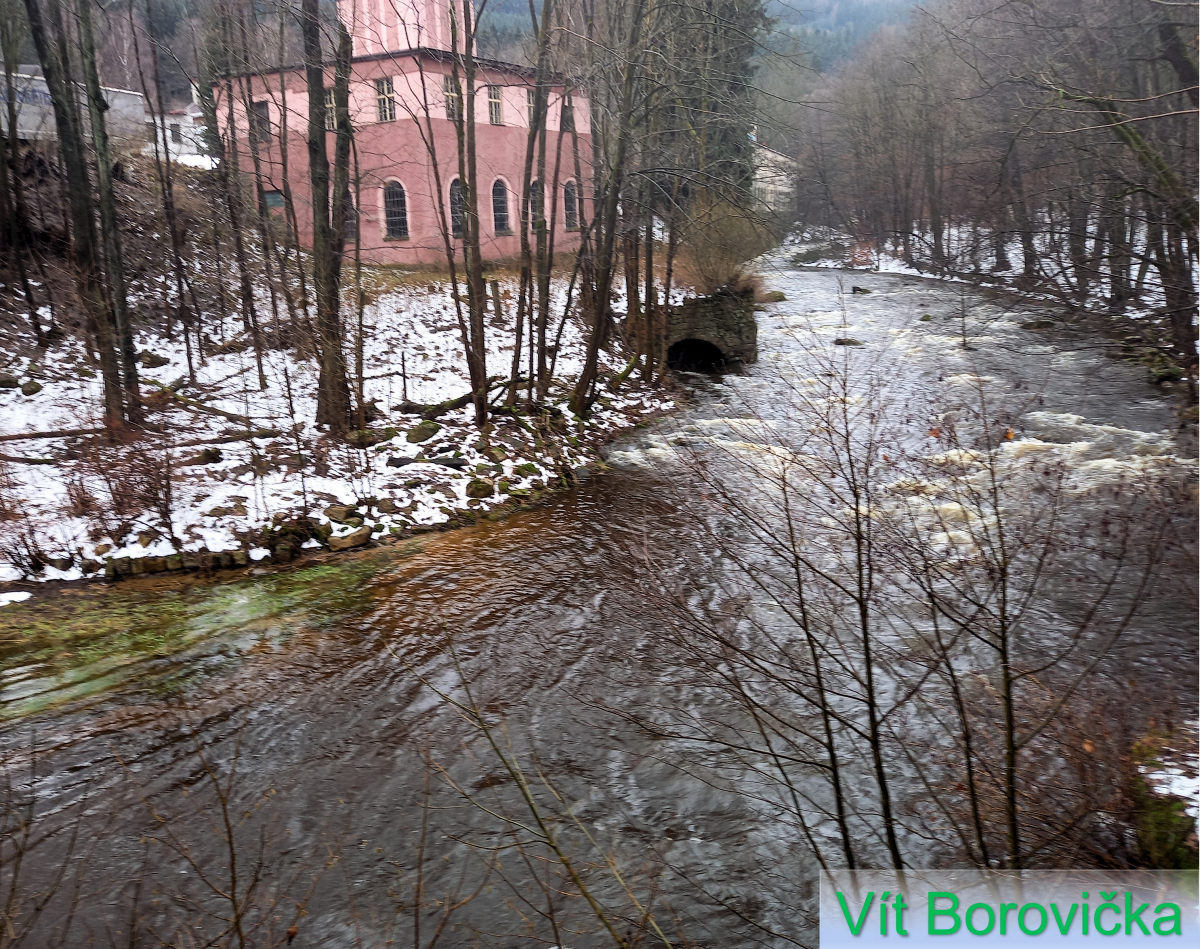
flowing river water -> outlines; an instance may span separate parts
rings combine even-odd
[[[1094,701],[1122,700],[1130,732],[1194,720],[1196,652],[1191,445],[1179,442],[1173,401],[1145,381],[1143,368],[1107,357],[1111,345],[1080,331],[1030,322],[1054,314],[965,288],[891,275],[781,269],[768,278],[788,298],[760,313],[760,363],[741,374],[692,381],[693,399],[678,415],[621,439],[609,452],[607,468],[527,511],[393,549],[340,557],[265,576],[183,586],[146,582],[49,593],[2,611],[6,631],[35,630],[0,652],[0,738],[10,859],[0,874],[11,915],[31,925],[25,945],[278,945],[319,946],[612,946],[615,937],[577,895],[581,886],[611,910],[616,938],[653,916],[669,944],[719,947],[812,944],[814,857],[793,823],[783,823],[755,764],[732,753],[713,761],[680,720],[699,728],[726,714],[716,693],[703,693],[665,625],[681,603],[701,614],[728,606],[727,559],[715,538],[739,536],[744,520],[694,477],[694,467],[745,453],[770,453],[760,422],[788,423],[788,391],[828,370],[812,340],[853,339],[863,345],[822,349],[878,383],[870,396],[910,410],[914,441],[939,449],[940,427],[985,379],[1006,440],[1060,457],[1095,481],[1149,462],[1185,489],[1173,510],[1182,544],[1166,543],[1154,579],[1135,593],[1143,605],[1105,660],[1107,692]],[[1056,599],[1061,616],[1083,608],[1065,591]],[[938,845],[913,839],[905,843],[912,855]],[[932,428],[924,404],[941,409]]]

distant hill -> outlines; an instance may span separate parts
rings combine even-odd
[[[783,46],[785,37],[811,54],[818,69],[827,70],[852,55],[858,45],[880,27],[904,21],[919,0],[767,0],[767,11],[775,22],[776,42]]]
[[[502,58],[531,31],[529,11],[529,0],[489,0],[479,21],[477,42],[480,54],[488,57]],[[540,14],[541,0],[535,0],[534,5]]]
[[[919,0],[766,0],[767,13],[775,22],[776,36],[773,45],[803,48],[814,56],[817,67],[826,70],[851,55],[860,42],[881,26],[901,22]],[[530,30],[529,0],[488,0],[479,28],[479,49],[484,56],[496,56],[512,50]],[[534,0],[534,6],[540,12],[541,0]]]

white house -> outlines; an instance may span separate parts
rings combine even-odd
[[[206,125],[202,110],[198,102],[198,91],[193,87],[193,100],[184,106],[157,113],[147,109],[146,118],[149,135],[153,136],[157,130],[159,148],[163,147],[164,137],[169,156],[173,160],[200,158],[207,155],[205,136]],[[152,150],[152,144],[147,150]]]
[[[16,121],[18,138],[27,141],[56,141],[57,131],[51,98],[40,68],[23,64],[13,76],[13,97],[16,107]],[[108,108],[105,113],[106,127],[111,138],[118,142],[144,139],[144,98],[141,93],[108,87],[101,87]],[[8,85],[0,75],[0,131],[8,134]],[[85,135],[89,134],[86,121],[84,127]],[[84,92],[80,89],[81,100]]]

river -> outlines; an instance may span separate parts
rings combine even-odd
[[[735,947],[811,944],[815,845],[834,863],[840,854],[826,765],[813,723],[809,681],[789,686],[746,642],[792,643],[772,498],[780,441],[798,440],[808,460],[821,452],[803,440],[843,419],[854,434],[846,450],[874,451],[927,495],[949,453],[990,445],[1005,462],[998,479],[1021,487],[1027,458],[1057,487],[1013,508],[1055,512],[1053,535],[1076,545],[1044,556],[1091,564],[1085,574],[1056,566],[1028,605],[1065,676],[1102,644],[1106,651],[1062,713],[1085,716],[1090,760],[1031,742],[1031,769],[1108,769],[1104,750],[1196,719],[1194,444],[1178,441],[1175,406],[1136,364],[1108,358],[1112,345],[1081,329],[1036,322],[1054,313],[960,286],[891,275],[779,269],[766,280],[787,298],[760,313],[760,363],[740,374],[691,380],[691,401],[680,413],[613,445],[605,468],[528,511],[391,549],[338,557],[263,576],[181,586],[149,582],[49,593],[3,610],[0,751],[7,780],[3,882],[11,917],[28,930],[23,945],[594,946],[649,933],[647,944]],[[880,598],[891,598],[877,641],[891,670],[876,685],[894,711],[883,724],[904,858],[913,864],[961,861],[974,844],[947,839],[958,812],[929,806],[957,771],[943,741],[904,742],[938,716],[928,683],[912,689],[930,626],[896,596],[913,590],[892,536],[880,537]],[[868,744],[848,732],[838,742],[859,860],[887,862]],[[953,505],[939,498],[935,566],[962,557],[952,576],[972,577],[980,558],[961,554],[975,529],[965,494]],[[840,716],[861,702],[851,647],[834,636],[827,649]],[[1156,526],[1152,575],[1136,553],[1145,524],[1121,527],[1129,512]],[[818,591],[830,630],[845,618],[824,584]],[[843,565],[841,546],[805,556],[804,564]],[[800,400],[837,409],[818,426],[796,406]],[[1040,711],[1058,681],[1052,667],[1038,674]],[[1031,837],[1050,819],[1030,805],[1026,822]],[[781,765],[775,740],[788,735],[790,758]],[[817,503],[821,490],[800,487],[804,503]],[[1077,863],[1099,864],[1100,854],[1077,852]],[[1099,538],[1120,539],[1117,560]],[[831,507],[820,524],[846,524]],[[827,543],[816,528],[801,543]]]

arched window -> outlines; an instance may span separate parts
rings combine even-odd
[[[383,203],[385,223],[385,237],[390,238],[409,238],[409,231],[407,217],[407,209],[406,194],[402,185],[398,182],[393,181],[386,184],[383,190]]]
[[[449,185],[449,206],[452,235],[456,237],[462,237],[463,233],[464,201],[463,190],[461,182],[457,177]]]
[[[580,225],[580,204],[578,187],[574,181],[569,181],[564,184],[564,219],[565,225],[568,230],[578,229]]]
[[[497,234],[510,232],[510,226],[508,196],[508,189],[503,180],[497,179],[494,183],[492,189],[492,203],[494,230]]]
[[[540,181],[531,181],[529,188],[529,207],[528,211],[529,217],[527,223],[531,229],[536,229],[539,225],[545,227],[544,214],[544,191]]]

